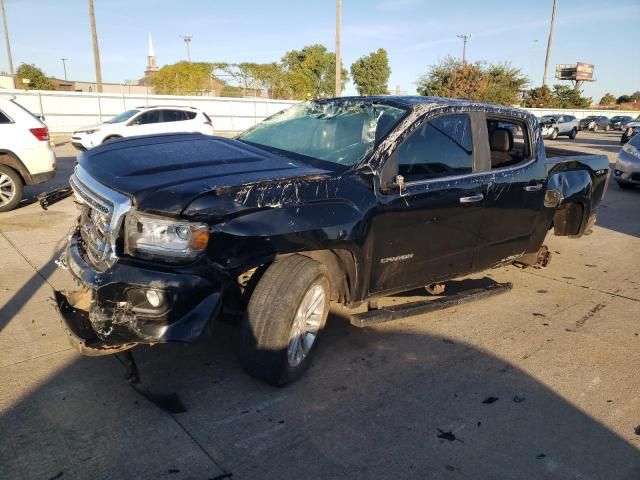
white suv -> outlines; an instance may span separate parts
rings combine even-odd
[[[42,121],[16,102],[13,96],[0,95],[0,212],[4,212],[15,208],[22,199],[24,185],[33,185],[48,181],[55,175],[56,167],[56,158],[49,143],[49,131]]]
[[[166,133],[200,133],[213,135],[213,128],[211,120],[203,111],[193,107],[154,106],[150,107],[141,107],[123,112],[115,117],[100,124],[85,127],[74,132],[71,138],[72,144],[80,150],[87,150],[110,140],[125,137]]]

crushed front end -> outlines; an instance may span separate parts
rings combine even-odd
[[[119,352],[141,343],[191,342],[197,339],[220,308],[222,294],[228,282],[227,275],[202,255],[198,260],[173,264],[124,254],[124,223],[133,214],[129,198],[95,181],[81,167],[77,167],[70,182],[80,209],[78,223],[68,241],[61,261],[81,286],[76,292],[55,292],[57,307],[72,344],[79,352],[88,355],[99,355]]]

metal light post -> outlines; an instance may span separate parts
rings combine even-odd
[[[340,98],[341,94],[341,28],[341,10],[342,4],[341,0],[337,0],[336,21],[336,44],[335,59],[336,63],[335,80],[335,96]]]
[[[180,36],[184,41],[186,46],[187,52],[187,60],[190,64],[191,61],[190,48],[191,39],[192,41],[193,35],[191,34],[185,34]]]
[[[2,14],[3,20],[4,34],[4,38],[7,55],[8,60],[9,72],[12,77],[14,76],[13,64],[11,50],[8,30],[6,13],[4,5],[4,0],[0,0],[0,9]]]
[[[545,86],[547,81],[548,66],[549,66],[551,48],[552,44],[554,28],[556,14],[557,12],[557,0],[553,0],[553,8],[550,27],[548,39],[544,71],[543,78],[543,86]]]
[[[457,35],[457,37],[463,40],[463,66],[466,67],[466,48],[468,39],[471,38],[471,34],[459,34],[461,35]]]
[[[61,58],[62,64],[63,62],[64,78],[66,82],[67,80],[67,74],[66,65],[66,61],[68,61],[68,59],[66,58]]]

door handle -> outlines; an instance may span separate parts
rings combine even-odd
[[[474,195],[465,197],[460,197],[459,200],[460,203],[473,203],[477,202],[482,201],[484,197],[483,194],[476,194],[478,195]]]
[[[541,183],[537,183],[539,184],[532,185],[528,185],[524,187],[524,190],[528,192],[532,192],[539,191],[543,188],[543,184]]]

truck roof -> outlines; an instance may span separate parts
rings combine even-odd
[[[442,97],[424,96],[417,95],[411,96],[382,95],[380,96],[360,96],[340,97],[341,100],[353,100],[372,101],[391,104],[411,109],[424,105],[433,105],[433,109],[443,106],[482,106],[488,112],[496,112],[516,114],[521,115],[526,114],[533,117],[530,113],[525,110],[509,106],[482,102],[473,101],[468,99],[458,99]]]

